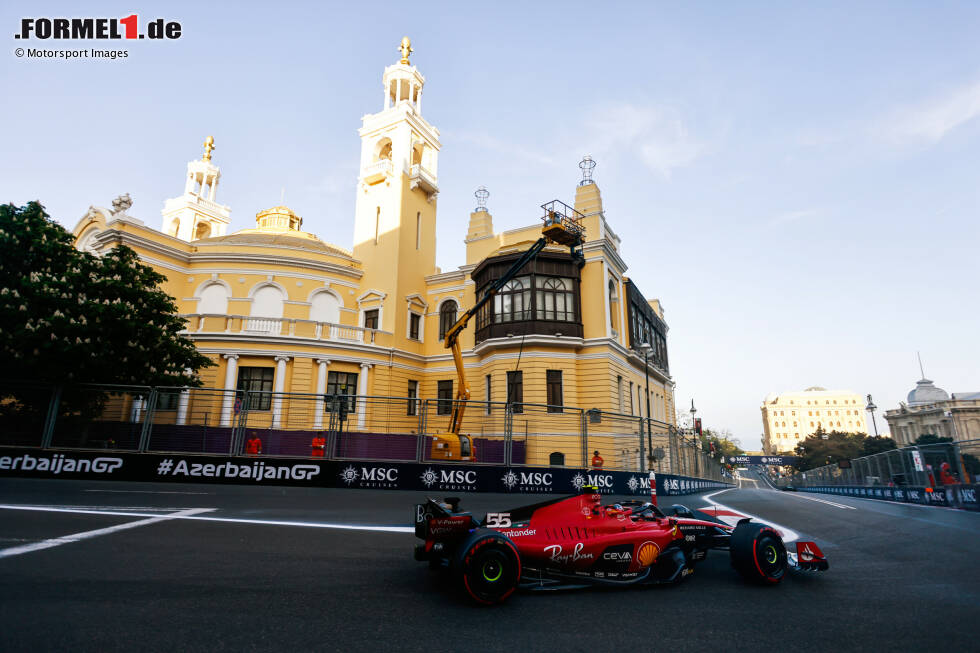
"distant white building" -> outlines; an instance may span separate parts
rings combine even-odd
[[[980,439],[980,392],[948,393],[943,389],[935,386],[931,380],[922,377],[907,397],[907,402],[901,402],[899,408],[886,411],[885,418],[888,422],[893,439],[901,446],[912,444],[921,435],[929,434],[961,441]]]
[[[820,427],[827,431],[839,431],[851,433],[868,433],[862,396],[852,392],[841,390],[828,390],[814,385],[801,392],[771,393],[765,398],[761,407],[764,433],[763,438],[763,450],[768,455],[793,451],[798,443],[811,435]]]

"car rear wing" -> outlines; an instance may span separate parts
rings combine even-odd
[[[480,522],[472,517],[471,513],[459,511],[459,498],[449,497],[443,503],[429,497],[424,504],[416,504],[414,512],[415,536],[424,540],[448,540],[461,538],[468,534],[472,529],[479,527]]]

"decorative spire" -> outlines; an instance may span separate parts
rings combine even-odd
[[[410,64],[409,57],[413,52],[410,39],[407,35],[401,41],[399,48],[398,48],[401,54],[400,64]]]
[[[596,164],[590,155],[585,155],[585,157],[580,161],[579,166],[582,171],[582,179],[578,185],[582,186],[588,185],[594,183],[592,179],[592,174]]]
[[[214,140],[213,136],[210,135],[205,139],[204,144],[205,152],[201,160],[207,161],[211,161],[211,154],[213,149],[215,149]]]
[[[480,186],[475,192],[474,195],[477,199],[478,204],[475,210],[477,212],[487,212],[488,210],[486,204],[490,193],[484,186]]]

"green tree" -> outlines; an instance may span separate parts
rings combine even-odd
[[[723,432],[716,431],[711,429],[705,428],[702,432],[702,444],[703,450],[709,452],[712,458],[720,461],[722,457],[727,458],[731,456],[744,454],[744,450],[740,446],[740,441],[730,438],[730,433],[727,429]]]
[[[953,442],[953,439],[949,437],[941,437],[934,434],[922,434],[914,442],[915,445],[927,445]]]
[[[0,374],[20,384],[31,381],[54,384],[100,383],[107,384],[174,385],[201,386],[197,371],[214,363],[198,352],[191,341],[179,334],[185,326],[173,299],[159,287],[166,278],[141,262],[135,252],[122,245],[99,257],[75,249],[72,234],[49,219],[41,204],[32,202],[23,207],[0,205],[0,370]]]
[[[795,454],[801,458],[796,468],[800,471],[805,471],[843,460],[849,460],[862,455],[866,435],[834,431],[826,432],[822,427],[818,427],[814,434],[799,442],[795,448]]]
[[[884,436],[870,436],[865,438],[862,449],[861,455],[865,456],[893,450],[899,448],[892,438]]]

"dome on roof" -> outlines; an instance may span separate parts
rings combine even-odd
[[[946,391],[933,385],[933,381],[923,378],[917,382],[916,388],[909,392],[907,399],[908,406],[915,406],[935,403],[948,400],[949,396]]]
[[[764,399],[764,403],[768,404],[769,403],[774,403],[778,399],[779,393],[775,392],[770,392]]]
[[[325,243],[314,235],[304,232],[297,232],[279,233],[256,230],[243,230],[229,235],[202,239],[192,242],[197,246],[220,245],[255,245],[275,247],[277,246],[303,249],[315,252],[348,258],[352,257],[352,253],[338,246]]]
[[[812,386],[807,388],[806,388],[805,392],[824,391],[826,391],[826,388],[818,386]]]

